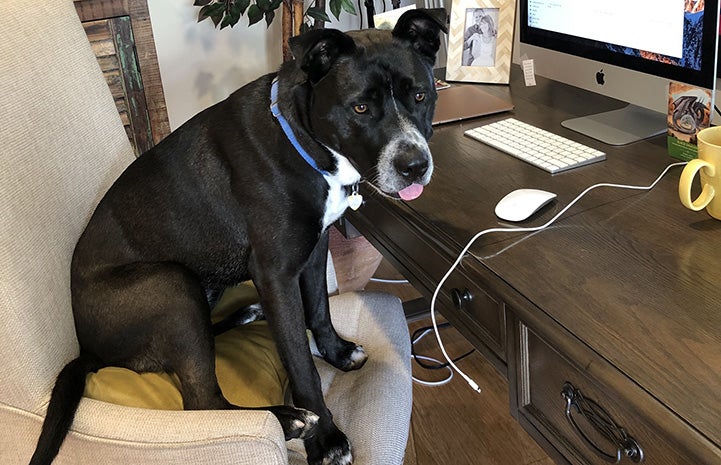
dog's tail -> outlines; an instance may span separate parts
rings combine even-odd
[[[67,364],[59,374],[52,392],[46,415],[36,449],[30,461],[30,465],[50,465],[57,454],[72,424],[77,409],[84,392],[86,375],[100,369],[103,365],[96,358],[81,352],[80,356]]]

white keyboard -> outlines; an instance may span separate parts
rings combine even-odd
[[[556,173],[604,160],[606,157],[605,153],[550,132],[512,118],[509,118],[465,131],[464,134],[551,173]]]

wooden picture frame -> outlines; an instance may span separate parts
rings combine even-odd
[[[512,0],[452,0],[447,63],[446,67],[446,79],[452,81],[465,81],[470,82],[508,84],[510,75],[516,2]]]

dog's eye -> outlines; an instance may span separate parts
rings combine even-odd
[[[415,95],[415,100],[418,104],[419,103],[425,100],[426,94],[423,92],[417,92]]]
[[[368,110],[368,105],[364,104],[356,104],[358,105],[354,105],[353,110],[358,114],[362,114],[367,112]]]

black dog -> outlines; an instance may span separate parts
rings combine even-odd
[[[139,372],[156,371],[175,372],[180,379],[184,409],[237,409],[224,398],[215,377],[213,335],[206,292],[253,278],[289,378],[295,407],[268,406],[279,420],[287,438],[304,437],[309,464],[350,464],[352,459],[350,442],[335,424],[322,396],[320,381],[309,350],[305,329],[310,328],[325,360],[341,370],[359,369],[367,357],[362,347],[338,337],[330,322],[325,276],[329,226],[341,216],[348,205],[358,207],[357,185],[362,179],[378,192],[406,199],[416,198],[431,178],[432,160],[427,143],[436,97],[432,71],[441,30],[446,31],[444,10],[416,10],[404,14],[393,31],[368,30],[346,34],[335,30],[314,30],[291,41],[295,61],[284,64],[276,76],[268,75],[250,83],[216,105],[200,113],[128,167],[102,199],[78,243],[72,261],[72,305],[81,353],[58,376],[32,465],[49,464],[59,450],[81,398],[86,374],[105,366],[126,367]]]

